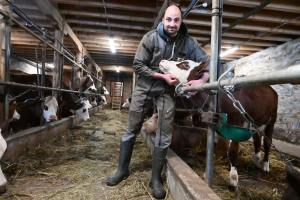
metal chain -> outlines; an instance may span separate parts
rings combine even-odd
[[[21,93],[18,95],[10,99],[10,101],[14,101],[18,98],[22,96],[31,91],[35,91],[31,89],[26,90],[25,92]]]

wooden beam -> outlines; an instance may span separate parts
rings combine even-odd
[[[88,57],[95,66],[97,70],[101,71],[101,70],[95,62],[89,53],[83,46],[82,44],[73,31],[64,19],[57,10],[51,3],[50,1],[46,0],[31,0],[39,9],[42,13],[50,19],[56,21],[60,29],[60,30],[64,30],[65,35],[67,33],[77,45],[79,51],[81,52]]]

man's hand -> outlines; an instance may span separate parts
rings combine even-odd
[[[202,77],[200,79],[196,80],[192,80],[184,84],[186,86],[191,86],[196,85],[207,82],[207,81],[209,78],[210,77],[208,73],[204,73]],[[197,91],[195,92],[188,92],[189,97],[190,96],[194,96],[197,92]]]
[[[164,80],[170,85],[175,85],[178,81],[178,77],[172,74],[165,74],[164,76]]]
[[[178,77],[172,74],[163,74],[155,72],[153,76],[153,78],[158,79],[163,79],[170,85],[175,85],[178,81]]]

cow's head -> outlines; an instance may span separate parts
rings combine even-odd
[[[57,117],[58,103],[55,97],[51,96],[49,96],[45,98],[43,114],[44,118],[47,121],[45,122],[50,122],[58,120],[57,119]]]
[[[85,80],[83,84],[82,83],[81,87],[84,92],[85,93],[89,93],[96,92],[97,90],[94,84],[94,81],[90,75],[87,75]]]
[[[176,75],[181,83],[185,83],[191,80],[196,80],[200,78],[202,78],[201,77],[205,71],[205,69],[209,63],[209,61],[197,63],[193,61],[189,60],[185,60],[180,62],[164,60],[162,60],[159,65],[160,70],[165,74],[171,74]]]
[[[95,107],[97,106],[97,100],[95,99],[97,99],[95,95],[90,95],[89,97],[89,101],[92,106]]]
[[[103,93],[105,96],[109,95],[109,93],[105,86],[103,86]]]
[[[131,100],[131,96],[129,99],[128,97],[122,105],[123,108],[129,108],[130,106]]]
[[[105,96],[104,95],[100,95],[99,100],[99,105],[105,106],[106,104],[107,106],[107,101]]]
[[[75,110],[73,109],[70,110],[75,116],[86,121],[90,119],[88,109],[89,109],[89,105],[90,105],[88,100],[84,99],[80,99],[75,103],[77,103],[76,106]]]
[[[9,114],[8,118],[12,120],[18,120],[20,119],[20,115],[19,114],[16,110],[17,105],[15,100],[11,98],[13,97],[9,96]]]

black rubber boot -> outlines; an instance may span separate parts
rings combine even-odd
[[[153,160],[152,167],[152,174],[151,176],[150,187],[154,188],[153,189],[153,197],[157,199],[164,199],[166,195],[166,191],[165,190],[161,180],[161,173],[166,160],[166,156],[168,149],[169,148],[163,148],[155,147],[154,150]]]
[[[107,185],[110,186],[114,186],[121,182],[121,181],[126,179],[129,175],[129,166],[132,154],[133,149],[135,142],[136,138],[137,137],[133,138],[129,141],[121,142],[120,149],[119,160],[119,164],[118,169],[114,175],[107,178]]]

